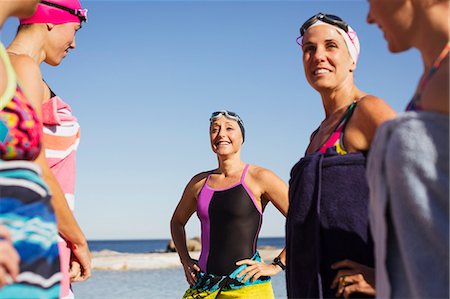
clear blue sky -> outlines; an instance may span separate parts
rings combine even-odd
[[[216,167],[216,158],[210,149],[208,131],[210,113],[223,108],[238,112],[245,122],[247,135],[241,155],[244,161],[271,169],[288,183],[290,168],[302,157],[310,135],[324,117],[319,94],[308,85],[304,76],[300,49],[295,42],[299,27],[310,16],[320,11],[340,15],[357,31],[361,44],[361,53],[356,73],[356,84],[360,89],[384,98],[398,111],[402,110],[411,96],[422,69],[418,52],[414,50],[394,55],[389,53],[380,29],[366,23],[368,1],[313,1],[83,1],[89,11],[89,21],[77,35],[77,46],[58,68],[43,66],[44,76],[55,92],[70,103],[81,124],[82,131],[78,157],[76,216],[89,239],[131,239],[170,238],[169,225],[170,218],[186,184],[195,173]],[[284,218],[272,205],[266,209],[261,236],[284,236]],[[9,20],[2,30],[2,40],[7,46],[15,34],[17,20]],[[199,222],[194,214],[187,228],[189,238],[199,234]]]

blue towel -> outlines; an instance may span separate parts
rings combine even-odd
[[[289,198],[290,204],[286,224],[286,235],[287,267],[286,271],[287,293],[289,298],[323,298],[334,297],[336,290],[332,290],[330,286],[337,272],[331,269],[331,264],[344,259],[349,259],[365,265],[373,267],[374,263],[373,250],[373,244],[369,228],[368,211],[369,193],[365,175],[366,170],[365,166],[366,158],[364,153],[351,153],[344,155],[339,155],[334,148],[329,148],[324,154],[318,153],[307,155],[298,162],[291,170],[291,178],[289,184]]]

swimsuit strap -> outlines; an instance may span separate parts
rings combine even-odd
[[[448,54],[450,50],[450,40],[443,49],[439,55],[433,63],[431,68],[427,74],[420,80],[417,91],[408,105],[406,109],[406,111],[416,110],[420,110],[419,103],[423,91],[425,87],[430,80],[431,78],[437,71],[440,67],[442,62],[444,59]]]
[[[6,72],[6,79],[7,82],[5,90],[1,96],[0,94],[0,110],[4,108],[11,100],[14,96],[17,88],[17,78],[7,52],[5,48],[0,41],[0,58],[3,62]],[[2,80],[5,80],[3,77]]]
[[[355,108],[358,101],[354,101],[347,109],[347,110],[339,122],[330,136],[327,140],[323,145],[324,146],[320,147],[318,151],[325,153],[327,149],[336,145],[338,145],[336,143],[340,141],[342,144],[343,138],[343,132],[345,127],[353,112],[354,108]],[[342,148],[342,145],[339,146]]]
[[[240,181],[241,184],[244,184],[245,175],[246,175],[248,169],[250,164],[246,164],[242,173]]]

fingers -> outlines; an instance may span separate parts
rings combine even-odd
[[[248,265],[253,265],[259,263],[253,260],[247,259],[244,260],[241,260],[237,262],[236,261],[236,265],[240,266],[241,265],[247,264]]]
[[[0,238],[2,238],[10,242],[11,242],[11,236],[9,231],[5,226],[1,225],[0,226]]]
[[[196,274],[201,271],[200,267],[193,261],[195,260],[192,260],[186,264],[183,264],[184,269],[187,282],[191,286],[195,285],[197,282],[197,276]]]
[[[78,282],[82,278],[81,273],[82,271],[81,266],[78,261],[74,260],[72,260],[70,265],[69,274],[69,275],[71,282]]]
[[[355,270],[346,269],[344,270],[340,270],[335,277],[330,287],[333,289],[336,288],[338,284],[342,278],[343,277],[348,277],[355,274],[358,274],[359,272]]]
[[[0,241],[0,268],[3,268],[4,272],[8,274],[14,280],[16,280],[17,276],[19,273],[19,268],[20,256],[10,242],[10,241],[9,241],[4,240]]]

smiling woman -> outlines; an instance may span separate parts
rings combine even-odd
[[[188,184],[174,213],[171,222],[172,237],[184,268],[185,276],[190,286],[183,298],[203,298],[210,295],[215,297],[218,293],[236,298],[274,298],[273,292],[269,276],[277,274],[286,267],[284,249],[271,265],[264,263],[256,249],[257,240],[262,223],[262,213],[270,201],[285,216],[288,209],[288,195],[287,185],[271,171],[261,167],[244,163],[239,157],[245,134],[243,121],[236,113],[224,110],[212,113],[210,120],[210,139],[211,147],[218,160],[218,168],[195,175]],[[195,211],[201,221],[201,239],[202,247],[199,260],[195,261],[190,256],[186,247],[185,225]]]
[[[359,90],[354,83],[354,74],[360,50],[360,45],[356,33],[344,20],[334,15],[319,13],[308,19],[300,29],[299,43],[303,51],[303,62],[306,79],[312,87],[320,93],[325,114],[325,118],[319,126],[311,135],[305,156],[292,168],[289,193],[290,207],[286,222],[287,289],[289,298],[308,298],[348,296],[352,293],[374,295],[373,268],[374,264],[372,239],[369,233],[368,204],[369,193],[365,176],[365,166],[366,156],[377,128],[382,122],[395,116],[394,112],[383,100]]]

